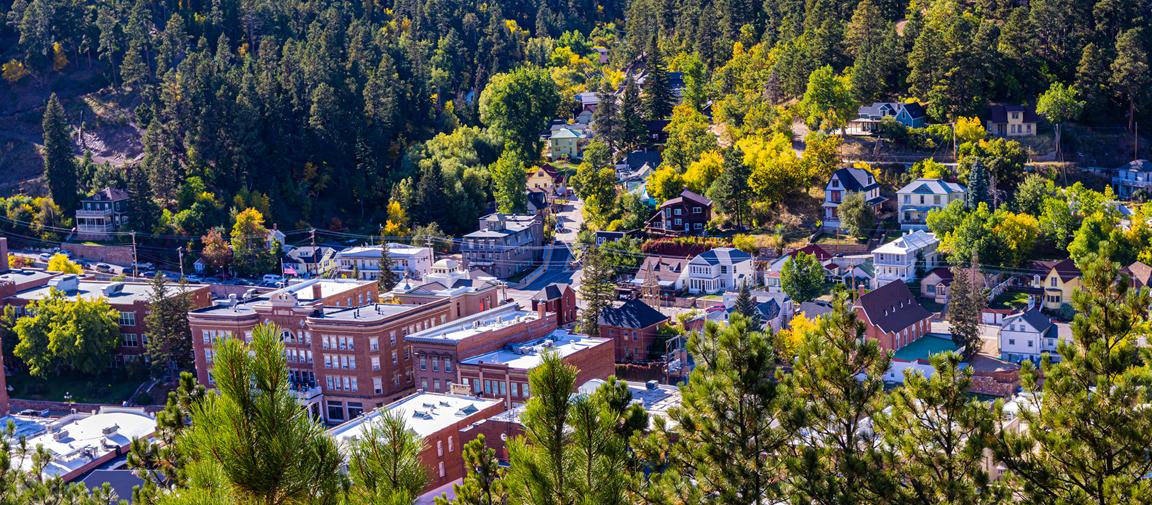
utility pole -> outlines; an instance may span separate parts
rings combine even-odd
[[[183,250],[183,246],[179,246],[178,249],[179,265],[181,282],[184,278]]]
[[[138,259],[136,245],[136,232],[132,230],[131,234],[132,242],[132,254],[133,260],[132,265],[133,277],[138,276]]]
[[[314,273],[315,275],[319,276],[319,263],[320,259],[318,256],[318,251],[316,247],[315,227],[310,230],[312,252],[312,256],[315,266],[316,271]],[[306,263],[306,269],[310,268]],[[308,272],[310,276],[313,274],[312,272]]]

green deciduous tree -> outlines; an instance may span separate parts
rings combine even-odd
[[[28,366],[30,374],[37,377],[47,377],[63,371],[70,371],[90,375],[101,372],[112,363],[113,355],[120,342],[119,315],[103,298],[89,299],[81,296],[73,300],[66,294],[53,288],[47,297],[32,302],[28,305],[26,314],[11,322],[13,333],[18,340],[13,353]]]
[[[494,75],[481,94],[479,108],[481,121],[503,139],[507,147],[516,151],[524,159],[533,160],[539,157],[541,145],[539,133],[547,128],[550,120],[557,114],[561,101],[557,86],[547,71],[539,68],[521,67],[511,72]]]
[[[515,150],[506,150],[495,163],[491,166],[490,170],[492,177],[493,191],[499,212],[508,213],[521,213],[525,211],[527,206],[526,186],[527,176],[523,159]]]
[[[824,292],[825,270],[815,255],[800,252],[784,264],[781,271],[781,288],[797,303],[812,300]]]
[[[671,120],[664,130],[668,135],[662,154],[662,167],[671,167],[682,173],[704,153],[718,148],[716,137],[711,131],[708,119],[701,113],[687,104],[680,104],[673,109]]]
[[[55,94],[51,94],[43,116],[42,125],[44,142],[43,146],[44,172],[53,201],[65,211],[70,213],[76,209],[79,197],[78,193],[77,170],[73,152],[72,131],[61,105]]]
[[[1061,156],[1061,128],[1064,123],[1078,119],[1087,103],[1079,98],[1079,91],[1073,86],[1067,86],[1059,82],[1054,82],[1045,92],[1038,97],[1036,105],[1036,112],[1042,116],[1055,126],[1055,140],[1057,152],[1057,156]]]
[[[860,239],[866,239],[875,227],[877,218],[875,208],[868,203],[863,192],[852,192],[847,194],[836,210],[841,226],[846,232]]]
[[[807,125],[814,129],[831,130],[845,127],[848,120],[856,111],[856,103],[852,93],[850,78],[846,76],[837,76],[830,65],[816,69],[809,77],[807,89],[804,94],[801,106],[804,111]]]

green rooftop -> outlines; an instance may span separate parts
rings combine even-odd
[[[956,351],[957,347],[948,335],[936,334],[930,333],[895,352],[894,358],[906,361],[924,360],[927,361],[930,356],[945,352]]]

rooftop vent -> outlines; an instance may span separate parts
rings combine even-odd
[[[113,434],[117,432],[120,427],[114,423],[113,425],[102,428],[102,434],[106,436]]]
[[[107,285],[101,290],[105,296],[110,296],[119,294],[123,291],[124,283],[120,282],[115,282]]]
[[[646,382],[646,389],[650,391],[654,391],[658,389],[658,382],[655,380],[650,380]]]

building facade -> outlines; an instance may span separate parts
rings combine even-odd
[[[615,342],[615,361],[623,363],[639,362],[644,363],[661,360],[666,355],[665,340],[660,334],[660,330],[669,321],[668,317],[640,300],[629,300],[620,306],[604,308],[599,319],[599,336]]]
[[[104,188],[90,197],[81,200],[75,213],[76,229],[80,238],[97,240],[110,238],[111,234],[128,224],[129,196],[126,191],[113,188]]]
[[[647,227],[650,233],[679,236],[684,235],[703,235],[711,218],[712,200],[688,190],[684,190],[680,196],[668,200],[660,204],[653,216],[648,220]]]
[[[858,168],[842,168],[832,174],[826,186],[825,197],[822,207],[823,219],[823,228],[833,230],[839,230],[841,226],[838,210],[839,206],[848,195],[858,193],[862,194],[867,204],[871,206],[875,212],[879,213],[881,206],[886,200],[880,193],[880,186],[873,175],[866,170]]]
[[[1002,137],[1010,137],[1031,136],[1037,134],[1037,126],[1039,119],[1034,109],[1026,106],[1011,105],[996,105],[990,106],[987,113],[986,130],[990,135]]]
[[[1149,160],[1141,159],[1130,162],[1126,165],[1117,168],[1112,180],[1117,196],[1121,199],[1130,199],[1139,192],[1145,194],[1147,199],[1152,197],[1152,164]]]
[[[746,284],[750,285],[755,283],[753,272],[753,264],[751,255],[741,250],[729,247],[722,247],[713,249],[698,255],[688,262],[686,279],[684,283],[689,293],[712,293],[738,289],[742,285]]]
[[[1038,310],[1034,309],[1024,312],[1015,314],[1004,318],[1000,325],[999,336],[999,346],[1001,359],[1008,361],[1017,362],[1025,360],[1038,360],[1042,353],[1056,354],[1058,335],[1058,329],[1051,319]]]
[[[962,185],[937,179],[929,179],[921,178],[910,183],[897,190],[898,220],[903,229],[927,229],[926,218],[929,211],[945,207],[955,200],[963,201],[966,190]]]
[[[933,233],[920,230],[916,230],[905,234],[891,242],[884,244],[872,251],[874,273],[873,286],[878,287],[895,281],[910,282],[916,280],[918,273],[922,275],[936,267],[939,262],[938,251],[939,241]]]
[[[930,324],[931,314],[918,303],[908,286],[902,282],[891,282],[865,294],[861,295],[854,309],[857,315],[857,319],[865,323],[866,328],[865,337],[878,342],[880,347],[887,351],[897,351],[921,338],[930,332]]]
[[[541,309],[548,313],[555,314],[557,327],[563,326],[576,321],[577,314],[576,293],[569,284],[553,284],[547,286],[532,297],[532,310],[536,311]]]
[[[478,268],[499,278],[506,278],[533,267],[539,262],[542,252],[543,238],[543,219],[537,215],[517,215],[494,213],[480,218],[478,230],[463,236],[461,251],[463,260],[468,268]]]
[[[375,280],[379,278],[380,262],[382,246],[358,246],[335,253],[335,260],[340,274],[346,277],[364,280]],[[388,243],[388,253],[392,263],[392,269],[397,278],[409,277],[416,279],[421,279],[432,271],[433,259],[433,250],[428,247],[420,247],[404,244]]]
[[[1038,262],[1037,266],[1047,269],[1045,274],[1034,275],[1031,287],[1043,290],[1043,308],[1052,311],[1058,311],[1066,304],[1071,304],[1073,293],[1081,288],[1081,273],[1071,258],[1056,262]]]

